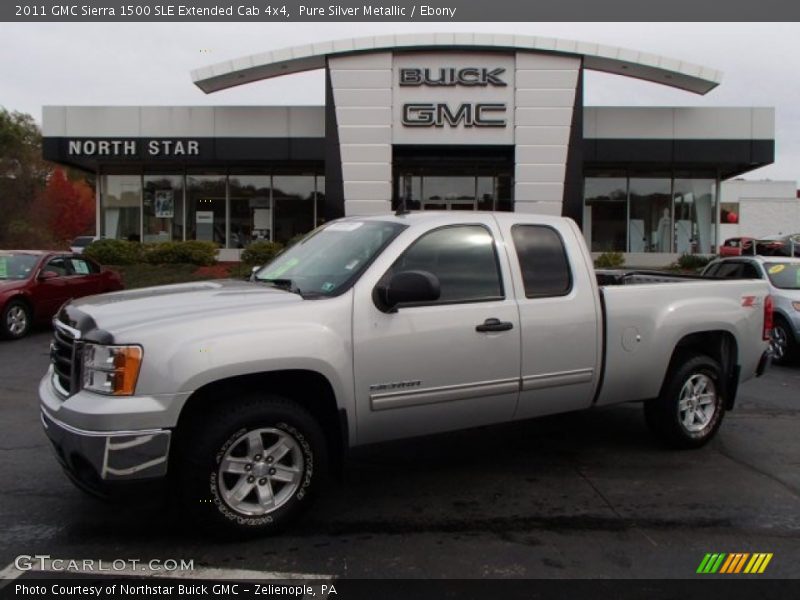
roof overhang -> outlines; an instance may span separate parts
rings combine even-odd
[[[289,74],[324,68],[328,57],[352,54],[389,51],[450,50],[477,51],[531,51],[583,57],[583,64],[586,69],[616,74],[661,84],[699,94],[706,94],[720,84],[723,75],[720,71],[674,59],[628,49],[584,42],[544,37],[503,34],[437,33],[433,34],[408,34],[353,38],[287,48],[246,56],[196,69],[191,72],[193,82],[206,94],[253,82]]]

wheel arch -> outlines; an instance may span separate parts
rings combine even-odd
[[[662,382],[662,390],[667,383],[670,375],[686,354],[700,354],[708,356],[713,359],[720,365],[721,371],[725,406],[728,411],[734,406],[738,385],[740,368],[738,361],[739,353],[737,340],[731,332],[724,330],[708,330],[688,334],[681,338],[675,346],[669,361],[669,366]]]
[[[182,407],[175,429],[175,436],[179,441],[182,431],[186,431],[188,422],[200,419],[213,408],[236,400],[232,398],[236,393],[250,393],[267,392],[288,398],[304,408],[318,421],[325,435],[334,468],[341,466],[345,452],[349,445],[349,431],[346,411],[338,406],[334,387],[325,375],[316,371],[303,369],[270,371],[232,376],[210,382],[197,389],[186,401]]]

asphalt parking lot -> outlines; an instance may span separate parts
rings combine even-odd
[[[334,486],[293,529],[277,537],[237,543],[213,543],[179,527],[159,505],[112,507],[83,496],[61,473],[39,423],[36,388],[48,362],[49,333],[43,330],[19,342],[0,343],[0,570],[21,554],[87,559],[168,558],[194,559],[195,566],[352,577],[425,578],[523,577],[568,578],[692,578],[705,552],[769,552],[775,555],[763,577],[799,577],[800,542],[800,367],[774,368],[763,378],[743,385],[736,410],[727,415],[718,439],[699,451],[677,452],[660,449],[646,431],[639,406],[623,406],[386,445],[360,452],[348,460],[344,481]]]

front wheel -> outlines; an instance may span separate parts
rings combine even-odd
[[[285,398],[274,396],[249,396],[232,405],[227,400],[221,410],[195,417],[184,432],[180,432],[175,463],[175,480],[182,507],[195,524],[218,536],[233,537],[268,534],[285,526],[307,505],[327,471],[327,455],[324,435],[317,421],[299,405]]]
[[[722,369],[716,361],[704,354],[686,354],[680,356],[675,360],[666,379],[659,397],[645,402],[645,416],[648,426],[655,435],[670,447],[684,449],[701,447],[713,438],[721,424],[725,412],[723,389]]]
[[[11,300],[0,313],[0,337],[4,337],[10,339],[18,339],[27,335],[30,330],[32,323],[31,311],[23,301],[17,300]]]

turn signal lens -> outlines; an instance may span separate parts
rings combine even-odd
[[[800,311],[800,302],[792,302],[792,305],[795,310]]]
[[[130,395],[134,393],[144,351],[138,346],[110,346],[94,344],[85,344],[83,352],[83,387],[94,392],[112,395]]]

